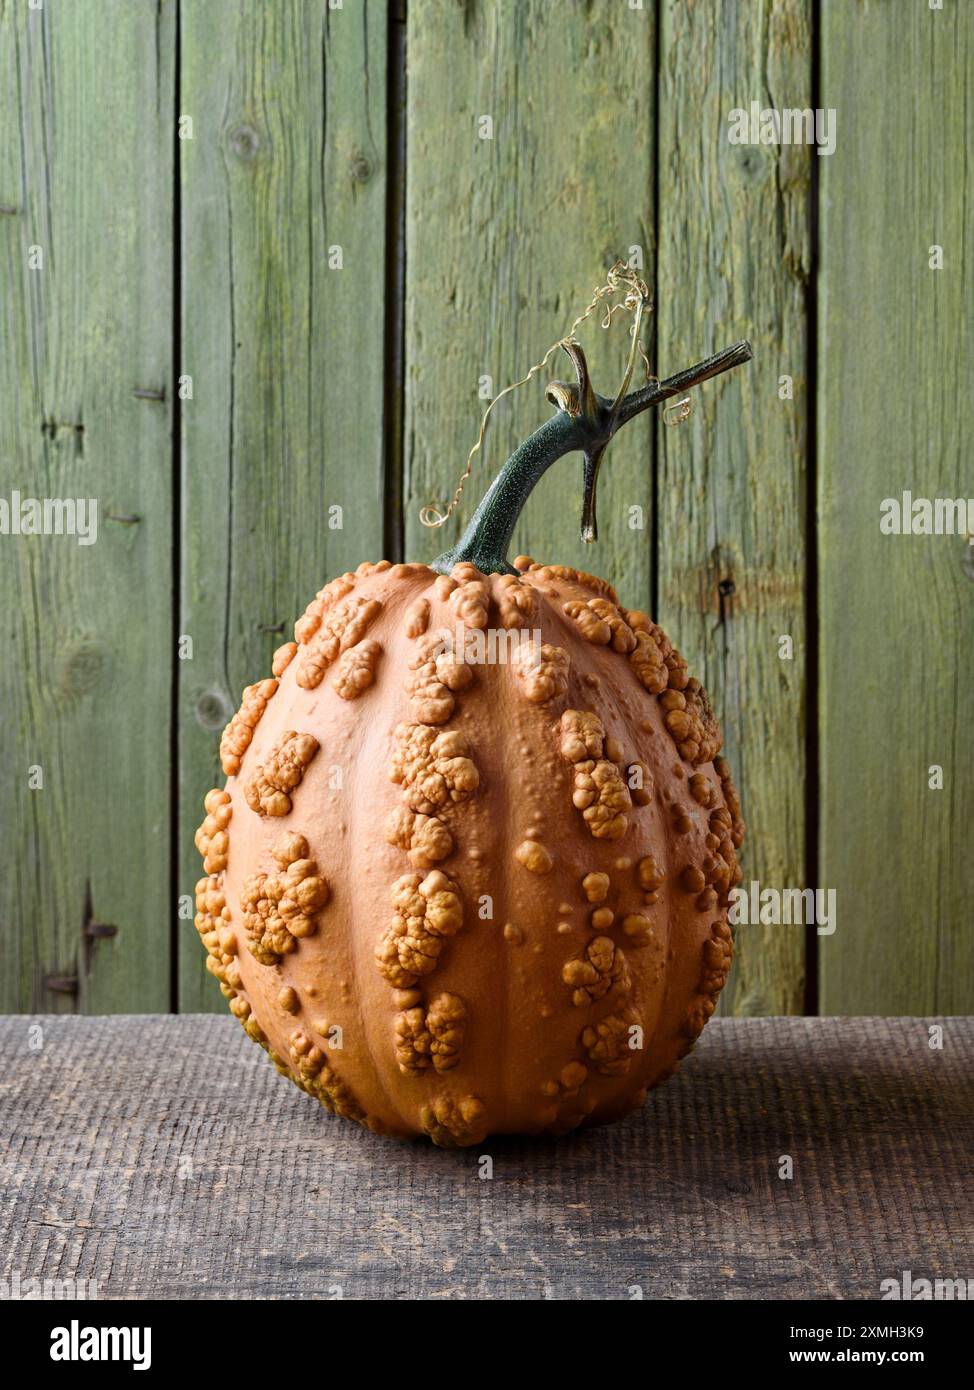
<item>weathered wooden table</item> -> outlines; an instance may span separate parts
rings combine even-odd
[[[251,1297],[606,1299],[647,1298],[876,1298],[886,1278],[974,1276],[971,1162],[974,1151],[974,1019],[943,1019],[943,1050],[931,1049],[927,1020],[815,1019],[714,1020],[679,1074],[626,1123],[556,1141],[493,1139],[470,1151],[389,1142],[327,1114],[281,1078],[230,1018],[202,1016],[0,1019],[1,1278],[96,1279],[100,1297],[226,1298]],[[493,1158],[493,1178],[480,1177],[483,1153]]]

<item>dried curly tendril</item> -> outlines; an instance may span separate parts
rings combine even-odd
[[[600,326],[604,329],[610,328],[614,316],[619,313],[632,315],[630,330],[631,345],[623,380],[617,393],[613,409],[617,409],[629,387],[637,355],[642,359],[646,382],[658,384],[658,378],[652,371],[640,337],[643,315],[652,308],[651,296],[645,283],[627,263],[618,260],[607,273],[605,283],[596,288],[590,301],[572,323],[567,334],[550,345],[540,360],[531,367],[523,377],[507,386],[490,401],[482,418],[478,437],[470,451],[452,499],[443,511],[431,503],[423,507],[419,515],[422,525],[433,528],[443,525],[459,504],[467,481],[471,475],[474,459],[483,446],[491,413],[498,402],[542,372],[559,348],[576,343],[576,331],[600,307],[605,307]],[[676,424],[688,418],[690,411],[689,401],[679,401],[676,415],[666,422]],[[614,303],[608,302],[621,295]]]

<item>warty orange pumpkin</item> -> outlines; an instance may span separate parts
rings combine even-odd
[[[727,894],[741,880],[736,855],[744,833],[739,805],[708,696],[656,623],[644,613],[622,608],[610,583],[573,568],[505,557],[520,508],[542,472],[567,452],[584,455],[583,534],[595,537],[598,466],[610,438],[627,419],[752,356],[744,342],[675,377],[609,400],[592,391],[582,350],[566,340],[577,379],[547,388],[557,411],[508,459],[457,546],[432,564],[366,563],[324,585],[273,659],[271,676],[249,687],[220,744],[226,787],[209,792],[197,841],[206,873],[197,886],[197,926],[230,1009],[281,1070],[329,1109],[385,1135],[428,1136],[439,1146],[471,1145],[493,1132],[556,1134],[622,1117],[674,1071],[713,1011],[733,956]]]

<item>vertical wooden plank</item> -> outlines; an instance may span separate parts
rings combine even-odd
[[[180,895],[191,895],[202,870],[192,841],[205,789],[222,782],[217,753],[219,734],[248,683],[270,673],[270,659],[315,591],[330,577],[364,560],[382,558],[386,107],[386,6],[376,0],[348,0],[337,10],[325,0],[290,0],[270,6],[253,0],[221,4],[184,0],[181,9],[181,112],[193,119],[193,139],[181,142],[182,371],[193,378],[193,399],[181,402],[182,482],[182,632],[193,638],[193,657],[180,665]],[[190,919],[180,930],[180,1006],[183,1010],[222,1007]],[[332,507],[342,508],[342,529],[328,529]]]
[[[962,535],[881,535],[880,510],[884,498],[971,498],[972,373],[972,198],[969,155],[974,142],[974,9],[962,4],[895,6],[854,3],[822,7],[822,104],[837,109],[837,152],[822,163],[819,379],[822,813],[822,881],[837,890],[838,930],[819,944],[823,1011],[838,1013],[944,1014],[969,1012],[974,1004],[974,943],[970,929],[974,761],[969,712],[974,678],[974,551]],[[943,270],[929,268],[932,246],[943,247]],[[931,789],[929,768],[943,768],[943,790]]]
[[[659,619],[707,688],[723,723],[726,752],[741,790],[748,830],[743,859],[744,879],[779,888],[805,886],[804,732],[805,608],[806,289],[810,259],[808,199],[811,153],[807,147],[730,144],[728,116],[734,108],[810,106],[811,65],[808,0],[763,0],[744,6],[725,0],[694,6],[663,0],[661,30],[659,212],[659,365],[664,374],[744,336],[752,341],[756,359],[746,367],[695,392],[691,420],[676,429],[659,422]],[[725,1011],[748,1015],[802,1012],[804,990],[804,932],[801,926],[740,926],[734,971],[722,1001]],[[779,398],[779,377],[792,378],[794,399]],[[793,639],[794,659],[779,658],[779,638]]]
[[[5,1010],[159,1011],[169,1001],[169,706],[171,675],[171,228],[174,5],[166,0],[91,0],[83,6],[51,0],[38,10],[23,4],[0,4],[0,400],[0,497],[95,500],[98,528],[90,545],[69,534],[0,535],[0,587],[6,648],[0,671],[0,763],[4,770],[3,870],[0,874],[0,999]],[[88,917],[117,930],[114,935],[83,934]],[[43,789],[28,790],[30,767],[41,768]]]
[[[447,5],[419,0],[408,8],[405,488],[406,557],[429,560],[451,545],[510,449],[551,413],[543,394],[546,381],[572,375],[565,357],[499,405],[458,513],[439,530],[426,530],[417,519],[422,505],[451,498],[487,402],[477,396],[482,377],[490,378],[493,393],[522,376],[569,327],[613,262],[640,248],[649,284],[653,279],[653,128],[655,40],[652,7],[637,10],[612,0],[552,5],[543,0],[493,0],[488,4]],[[648,605],[651,550],[651,422],[641,418],[620,435],[606,458],[600,489],[600,541],[594,546],[580,542],[581,460],[572,458],[550,470],[531,497],[514,540],[514,552],[592,570],[612,580],[629,606]],[[581,332],[597,389],[612,395],[621,377],[628,341],[621,324],[602,334],[596,315]],[[643,508],[643,530],[629,530],[629,508]]]

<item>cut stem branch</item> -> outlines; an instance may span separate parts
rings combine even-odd
[[[608,445],[618,429],[639,414],[753,358],[751,345],[743,340],[680,373],[626,395],[639,334],[635,334],[621,393],[612,401],[593,391],[584,353],[578,343],[566,341],[562,344],[575,369],[577,386],[551,383],[547,398],[561,408],[512,453],[489,488],[456,546],[433,561],[433,569],[446,574],[458,563],[467,560],[483,572],[517,573],[506,559],[512,533],[528,496],[550,466],[568,453],[582,452],[585,458],[581,536],[588,542],[597,537],[596,497],[599,468]]]

